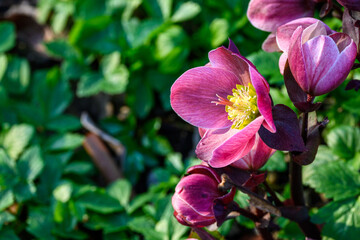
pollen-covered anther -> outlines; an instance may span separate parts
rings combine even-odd
[[[249,83],[248,86],[245,86],[237,84],[235,89],[232,89],[233,95],[227,95],[227,100],[217,95],[218,101],[212,103],[225,105],[225,111],[228,112],[228,119],[233,122],[232,128],[238,129],[240,130],[247,126],[251,122],[257,117],[259,116],[259,113],[257,105],[257,97],[255,89],[252,84]]]

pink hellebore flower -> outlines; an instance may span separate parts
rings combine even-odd
[[[275,132],[275,126],[273,121],[271,100],[269,94],[269,85],[256,69],[253,64],[239,54],[235,46],[230,41],[230,50],[224,47],[220,47],[209,52],[209,62],[206,66],[193,68],[187,71],[176,80],[171,89],[171,105],[175,112],[186,121],[197,127],[207,129],[196,149],[197,156],[211,166],[217,168],[224,167],[233,163],[245,156],[254,146],[257,132],[262,125],[271,132]]]
[[[203,165],[197,165],[188,169],[187,173],[188,175],[182,178],[176,187],[175,192],[172,198],[172,203],[174,210],[174,215],[181,224],[194,227],[203,227],[208,226],[216,222],[215,214],[214,211],[215,201],[225,207],[232,202],[236,191],[233,187],[230,192],[223,192],[218,189],[218,185],[221,181],[220,177],[214,170],[207,166]]]
[[[330,92],[336,88],[345,80],[351,69],[355,60],[357,53],[357,48],[355,43],[347,34],[341,33],[333,33],[328,36],[328,31],[324,25],[318,22],[304,28],[301,26],[297,27],[290,40],[288,55],[289,66],[296,81],[303,91],[313,96],[318,96]]]
[[[251,0],[247,11],[247,15],[249,20],[255,27],[264,31],[273,32],[280,26],[292,20],[299,18],[313,16],[314,12],[315,4],[315,0]]]
[[[351,10],[360,11],[360,1],[358,0],[337,0],[337,2],[338,2],[343,6]]]
[[[245,170],[255,171],[261,168],[267,161],[276,150],[269,147],[263,142],[259,135],[260,134],[256,134],[255,144],[254,145],[250,152],[246,155],[232,164],[231,166]]]

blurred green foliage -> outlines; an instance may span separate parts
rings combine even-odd
[[[243,55],[249,57],[272,86],[271,93],[274,102],[293,106],[287,95],[278,67],[279,53],[265,53],[259,49],[267,34],[252,27],[246,18],[247,0],[195,0],[191,1],[175,0],[38,0],[38,23],[50,27],[54,37],[49,41],[43,43],[47,55],[57,62],[51,67],[34,67],[29,59],[15,51],[17,35],[14,23],[5,20],[0,23],[0,239],[134,239],[167,240],[186,239],[189,234],[189,228],[180,225],[173,216],[171,196],[178,181],[187,168],[198,160],[177,153],[169,139],[160,132],[164,122],[173,119],[169,100],[170,88],[175,79],[189,68],[206,64],[208,51],[221,45],[227,45],[229,37],[234,41]],[[358,128],[360,95],[355,92],[345,93],[342,86],[325,99],[319,115],[330,119],[330,124],[324,132],[325,145],[320,148],[318,158],[305,172],[304,183],[334,201],[317,211],[313,217],[314,222],[325,223],[324,232],[327,237],[337,239],[344,237],[351,239],[358,235],[359,223],[359,204],[360,132]],[[99,127],[122,143],[126,150],[126,156],[121,163],[123,172],[126,178],[117,180],[107,186],[99,179],[99,172],[82,146],[85,136],[79,117],[80,112],[72,110],[79,101],[105,95],[121,98],[118,108],[127,107],[126,117],[118,117],[114,114],[98,119]],[[287,165],[283,153],[277,152],[262,169],[270,172],[286,174]],[[300,238],[298,227],[282,218],[277,222],[283,229],[278,236],[284,238]],[[224,224],[218,231],[224,235],[228,234],[235,223],[249,229],[254,229],[254,223],[242,216]],[[242,207],[248,207],[247,196],[239,193],[236,198]],[[282,186],[279,190],[287,199],[287,187]],[[327,177],[329,172],[338,174],[336,178]],[[340,23],[328,20],[336,27]]]

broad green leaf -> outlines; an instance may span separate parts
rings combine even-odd
[[[94,213],[90,215],[89,214],[89,218],[85,225],[87,227],[94,230],[104,230],[105,233],[109,233],[118,231],[126,229],[128,223],[131,218],[127,215],[122,213],[110,214],[106,214],[106,215]]]
[[[14,47],[15,43],[15,27],[13,23],[9,22],[1,22],[0,25],[0,52],[4,52]]]
[[[14,202],[14,195],[12,191],[10,190],[1,190],[0,193],[0,211],[1,211],[12,205]]]
[[[46,43],[45,46],[48,52],[53,56],[65,59],[75,59],[79,57],[79,53],[74,47],[69,44],[69,42],[64,39],[57,39],[57,40],[50,42]]]
[[[341,157],[346,159],[350,159],[354,157],[356,152],[360,152],[360,129],[356,127],[355,128],[350,126],[340,126],[333,129],[328,133],[326,137],[326,141],[333,153]]]
[[[180,27],[175,25],[168,27],[164,32],[161,32],[158,36],[156,40],[156,55],[158,59],[165,59],[174,49],[179,47],[182,48],[187,48],[188,46],[188,38],[185,31]],[[154,74],[158,74],[160,73],[155,72]]]
[[[94,189],[92,190],[86,191],[76,198],[76,203],[80,204],[86,208],[92,210],[96,212],[105,214],[108,213],[112,213],[121,211],[124,208],[120,205],[119,201],[109,195],[102,189]]]
[[[107,188],[107,193],[112,197],[118,200],[123,207],[126,208],[128,207],[131,194],[132,190],[132,186],[129,181],[126,180],[126,179],[122,179],[114,182]]]
[[[351,198],[339,201],[330,202],[319,210],[317,213],[312,216],[312,221],[318,224],[326,223],[322,229],[323,236],[330,237],[334,239],[357,239],[360,234],[360,197],[356,198]]]
[[[17,159],[19,155],[23,152],[25,148],[29,143],[33,136],[35,132],[35,130],[33,126],[25,124],[18,124],[20,125],[16,125],[12,126],[8,133],[6,135],[4,139],[3,145],[10,157],[14,159]]]
[[[52,119],[48,121],[47,122],[45,127],[50,130],[52,130],[60,132],[65,132],[69,131],[78,130],[81,126],[81,124],[79,118],[76,117],[71,115],[59,115],[59,116]]]
[[[8,57],[8,64],[6,69],[5,74],[1,82],[3,83],[6,88],[10,93],[19,94],[24,93],[28,86],[29,86],[30,80],[30,67],[28,61],[24,59],[17,57]]]
[[[73,3],[69,1],[58,1],[55,6],[55,10],[53,15],[52,18],[51,24],[52,28],[56,34],[58,34],[62,32],[66,26],[68,19],[73,13],[75,7]]]
[[[0,212],[0,232],[1,230],[3,225],[14,221],[16,220],[16,217],[8,212],[9,211],[4,211]],[[0,235],[1,236],[1,233]],[[1,240],[1,237],[0,238]]]
[[[128,83],[129,73],[127,69],[124,65],[120,65],[117,69],[114,70],[111,74],[105,75],[104,81],[102,83],[102,89],[105,93],[112,94],[119,94],[124,92]]]
[[[120,52],[114,52],[105,56],[104,56],[100,63],[102,71],[104,75],[109,75],[113,73],[118,67],[120,64],[121,60],[121,56]]]
[[[10,189],[19,181],[18,174],[16,170],[16,165],[15,160],[9,158],[9,156],[5,153],[4,149],[0,149],[0,192],[5,190],[6,189]]]
[[[75,216],[71,214],[71,212],[69,208],[69,203],[67,202],[65,203],[60,201],[56,201],[54,205],[53,218],[56,224],[56,232],[62,236],[61,232],[66,233],[73,232],[71,231],[75,228],[77,221],[77,220]]]
[[[26,230],[32,234],[39,239],[55,240],[54,236],[52,234],[52,230],[54,226],[54,223],[52,217],[52,213],[49,208],[50,207],[44,206],[40,207],[30,207],[29,210],[28,217],[26,221],[27,225]]]
[[[259,51],[248,56],[248,58],[257,68],[262,75],[269,78],[269,82],[270,84],[283,83],[283,78],[279,70],[278,63],[280,55],[280,53],[276,52],[270,53],[262,51]]]
[[[345,162],[339,161],[335,161],[330,163],[316,166],[312,166],[313,171],[312,174],[305,179],[305,183],[313,187],[316,191],[320,193],[324,193],[327,198],[333,198],[335,201],[355,196],[360,193],[360,174],[355,170],[350,168]]]
[[[87,175],[93,172],[94,172],[94,165],[92,162],[86,161],[75,161],[66,165],[65,169],[64,170],[64,174],[74,174],[83,175]]]
[[[168,170],[172,171],[174,173],[179,175],[183,174],[185,170],[183,162],[181,153],[169,153],[166,157],[165,161],[165,165],[166,165]]]
[[[157,2],[161,10],[162,15],[164,20],[166,20],[170,17],[173,1],[174,0],[157,0]]]
[[[342,104],[343,108],[349,111],[354,114],[360,114],[360,96],[359,96],[355,98],[352,98],[346,101]]]
[[[33,146],[29,148],[21,155],[21,156],[17,163],[17,169],[19,174],[22,178],[27,180],[29,181],[33,181],[39,174],[42,170],[44,166],[44,162],[41,155],[41,150],[39,146]]]
[[[142,118],[146,117],[152,108],[154,104],[154,97],[150,87],[145,81],[142,86],[142,87],[137,88],[137,89],[135,93],[135,104],[134,108],[137,115],[141,118]]]
[[[199,14],[201,10],[201,6],[195,2],[189,1],[188,2],[182,3],[180,5],[175,11],[171,19],[174,22],[180,22],[188,20],[194,17]]]
[[[16,202],[21,203],[26,201],[29,200],[35,196],[36,190],[34,183],[27,180],[21,180],[23,181],[19,181],[13,188],[13,192],[16,200]]]
[[[70,103],[73,97],[70,88],[69,82],[65,81],[61,78],[60,70],[56,67],[55,67],[47,71],[39,71],[34,74],[35,83],[34,90],[34,95],[33,104],[40,107],[47,121],[56,117],[63,113]],[[43,100],[46,99],[46,101]]]
[[[63,183],[56,187],[53,192],[54,198],[60,202],[65,203],[69,201],[73,190],[73,187],[71,183],[69,182],[63,182]]]
[[[155,230],[154,231],[155,225],[151,218],[150,218],[143,216],[144,217],[139,217],[135,218],[128,223],[129,228],[134,231],[140,233],[144,235],[145,239],[150,240],[162,240],[165,235],[162,233]]]
[[[82,145],[84,138],[82,135],[78,134],[67,133],[65,134],[61,134],[52,136],[47,142],[46,147],[47,150],[51,151],[70,150],[80,147]]]
[[[98,73],[87,73],[80,78],[80,81],[78,85],[77,92],[77,96],[80,97],[87,97],[89,96],[98,94],[101,90],[102,92],[102,85],[104,80],[102,75]]]
[[[155,198],[155,194],[149,192],[137,196],[131,201],[130,206],[127,210],[128,214],[131,214],[139,208],[143,206],[146,203],[154,199]]]
[[[212,21],[209,28],[210,28],[211,38],[211,46],[214,48],[219,46],[227,40],[229,36],[229,32],[230,28],[229,23],[226,19],[217,18]]]
[[[9,240],[20,240],[20,238],[15,234],[14,230],[10,227],[5,227],[2,229],[0,229],[0,239]]]

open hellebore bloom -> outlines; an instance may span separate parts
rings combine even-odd
[[[271,132],[275,132],[275,126],[273,121],[271,100],[269,94],[269,85],[250,62],[239,54],[235,46],[230,42],[229,50],[223,46],[209,52],[209,62],[206,66],[193,68],[187,71],[176,80],[171,89],[171,105],[175,112],[186,121],[197,127],[207,129],[201,140],[197,146],[196,152],[198,157],[213,167],[219,168],[229,165],[243,157],[252,149],[255,142],[257,132],[262,125]]]
[[[318,96],[330,92],[339,86],[345,79],[349,73],[352,67],[357,54],[357,48],[355,43],[347,34],[341,33],[333,33],[329,35],[324,25],[317,22],[305,28],[299,25],[292,35],[289,46],[288,53],[288,60],[291,71],[296,81],[303,91],[313,96]]]
[[[232,202],[236,191],[234,187],[228,192],[223,192],[218,189],[218,184],[221,183],[221,178],[214,170],[204,165],[197,165],[188,169],[186,176],[182,178],[176,187],[175,192],[172,198],[172,203],[174,210],[174,215],[181,224],[194,227],[203,227],[208,226],[216,222],[216,218],[214,210],[215,203],[219,204],[225,208]]]
[[[343,6],[351,10],[360,11],[360,1],[358,0],[337,0],[337,2],[338,2]]]
[[[292,20],[299,18],[313,16],[314,12],[315,2],[314,0],[251,0],[247,11],[247,15],[249,20],[255,27],[264,31],[273,32],[280,26]]]
[[[254,145],[250,152],[246,155],[232,164],[231,166],[245,170],[254,171],[255,171],[261,168],[267,161],[276,150],[271,148],[265,144],[258,134],[256,134],[255,144]]]

